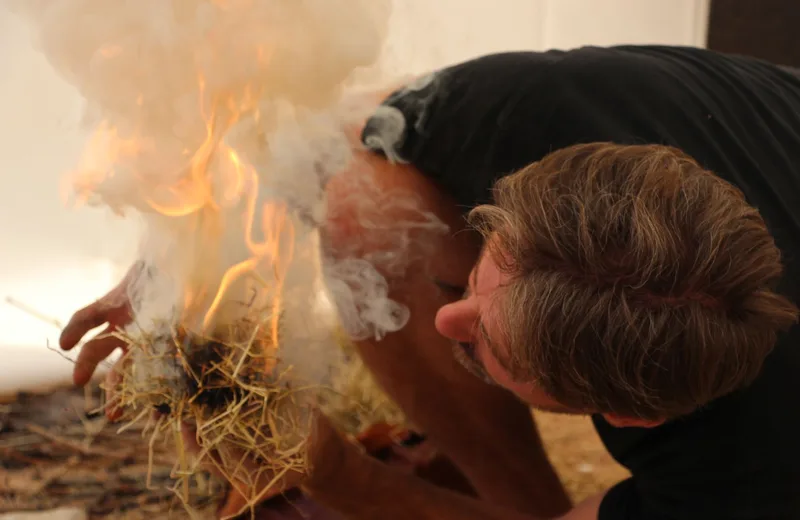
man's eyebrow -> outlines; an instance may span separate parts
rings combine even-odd
[[[487,246],[484,246],[481,250],[476,261],[472,270],[470,273],[468,281],[469,286],[474,292],[474,288],[477,282],[477,275],[487,250]]]
[[[469,290],[473,293],[476,282],[477,272],[483,257],[484,247],[481,252],[473,268],[468,277],[467,286],[458,285],[452,284],[438,278],[434,277],[433,281],[436,286],[445,291],[456,293],[463,295]]]

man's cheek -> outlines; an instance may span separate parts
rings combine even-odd
[[[480,358],[485,368],[488,375],[496,384],[505,388],[526,401],[532,396],[532,386],[528,383],[522,383],[516,382],[509,372],[501,365],[490,350],[483,347],[479,352]]]

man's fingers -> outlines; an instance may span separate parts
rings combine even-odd
[[[217,517],[221,519],[231,519],[237,517],[245,510],[248,505],[248,501],[245,497],[245,493],[248,487],[242,483],[234,479],[231,483],[230,479],[231,488],[227,494],[223,503],[217,511]],[[215,476],[228,480],[229,476],[223,470],[224,466],[224,462],[216,451],[212,451],[205,454],[206,460],[202,461],[201,467]],[[181,435],[184,449],[195,455],[199,455],[202,451],[202,447],[197,438],[195,429],[185,424],[181,427]]]
[[[254,483],[248,481],[251,479],[235,479],[231,481],[231,487],[222,506],[218,512],[218,517],[222,519],[236,518],[246,512],[250,507],[254,507],[287,491],[297,488],[305,478],[304,474],[295,471],[289,472],[277,479],[275,474],[266,470],[259,471],[251,467],[251,471],[257,475]]]
[[[193,427],[185,423],[182,424],[181,433],[183,448],[194,456],[199,456],[203,449],[197,438],[196,431]],[[205,458],[201,462],[200,468],[220,478],[228,480],[225,474],[222,470],[222,462],[217,452],[211,450],[205,454]]]
[[[223,519],[232,519],[237,517],[244,513],[249,505],[248,501],[242,493],[234,486],[230,490],[227,495],[223,504],[219,509],[217,513],[218,518]]]
[[[246,511],[248,507],[264,501],[299,485],[305,477],[302,473],[288,472],[277,479],[275,473],[259,466],[245,451],[236,448],[228,447],[223,454],[216,450],[205,452],[205,460],[201,462],[203,469],[229,481],[231,488],[217,514],[218,518],[234,518]],[[196,431],[185,424],[181,431],[184,448],[197,456],[203,449],[196,436]]]
[[[96,338],[88,342],[81,348],[73,370],[73,381],[78,386],[82,386],[89,382],[93,375],[98,365],[109,356],[118,348],[125,348],[125,342],[116,337],[107,335],[114,331],[113,326],[109,326]]]
[[[87,332],[94,328],[102,325],[107,322],[107,315],[105,306],[99,301],[98,301],[76,312],[62,331],[59,341],[61,348],[65,350],[70,350],[75,347]]]

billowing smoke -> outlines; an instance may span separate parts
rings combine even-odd
[[[308,378],[321,382],[338,354],[332,335],[334,320],[325,302],[335,301],[340,322],[353,338],[380,337],[405,325],[409,311],[388,298],[388,284],[377,268],[394,263],[400,266],[414,228],[443,229],[433,216],[422,214],[408,223],[362,222],[366,228],[392,227],[392,246],[369,257],[324,260],[319,231],[326,214],[325,182],[351,165],[352,145],[345,133],[364,113],[342,103],[343,87],[361,67],[372,66],[381,54],[391,8],[390,0],[20,0],[13,6],[32,23],[39,46],[54,68],[86,98],[85,122],[95,130],[85,155],[71,180],[79,200],[109,207],[120,214],[140,216],[145,223],[140,252],[146,269],[130,286],[136,320],[128,333],[145,337],[181,327],[198,334],[219,334],[227,325],[243,319],[269,320],[266,313],[253,318],[253,309],[267,309],[280,319],[280,359]],[[412,198],[369,199],[374,188],[366,180],[354,186],[352,197],[363,198],[361,215],[377,215],[385,201],[413,209]]]

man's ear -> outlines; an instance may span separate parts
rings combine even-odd
[[[666,421],[662,419],[658,420],[635,418],[619,416],[614,414],[603,414],[604,419],[610,424],[618,428],[634,427],[635,428],[653,428],[661,425]]]

